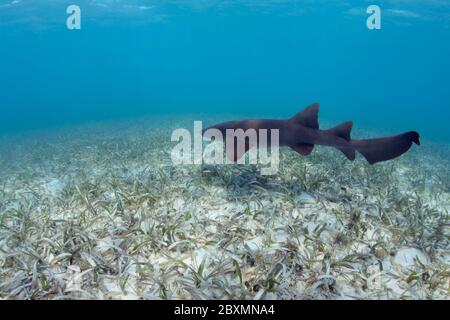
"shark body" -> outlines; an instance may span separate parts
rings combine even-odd
[[[370,164],[390,160],[400,156],[409,150],[413,143],[420,145],[420,137],[419,133],[415,131],[411,131],[398,135],[373,139],[357,140],[351,139],[351,132],[353,125],[352,121],[345,122],[332,129],[324,130],[319,129],[318,117],[319,107],[319,103],[314,103],[291,118],[286,120],[279,120],[263,119],[232,121],[218,124],[204,130],[204,134],[209,129],[218,129],[225,138],[228,129],[235,130],[241,129],[246,132],[249,129],[254,129],[259,135],[260,129],[267,129],[268,143],[270,143],[272,129],[278,129],[279,135],[279,145],[290,147],[301,155],[305,156],[310,155],[316,145],[334,147],[340,150],[349,160],[353,161],[356,157],[356,151],[363,155]],[[234,143],[234,150],[227,145],[227,154],[229,158],[236,162],[249,150],[254,147],[259,147],[259,145],[252,145],[245,141],[245,149],[240,152]],[[257,141],[261,141],[258,136]]]

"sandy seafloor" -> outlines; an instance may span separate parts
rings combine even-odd
[[[318,146],[310,157],[301,157],[287,148],[282,148],[280,172],[275,176],[262,176],[256,166],[173,166],[170,159],[172,129],[180,127],[192,128],[194,118],[171,118],[165,117],[90,124],[11,136],[0,136],[0,298],[9,299],[348,299],[448,299],[450,272],[449,218],[450,200],[450,146],[432,143],[423,138],[423,144],[396,160],[371,166],[360,157],[354,162],[349,162],[336,150]],[[374,133],[355,130],[354,137],[370,136]]]

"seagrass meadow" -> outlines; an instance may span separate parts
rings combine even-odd
[[[309,0],[0,0],[0,300],[133,299],[236,299],[252,300],[325,299],[450,299],[450,1],[438,0],[391,1]],[[272,175],[262,173],[267,164],[177,164],[171,155],[178,142],[171,139],[175,129],[195,130],[195,120],[203,120],[203,128],[229,129],[230,121],[233,129],[280,129],[280,144],[293,147],[281,147],[279,171]]]
[[[172,165],[170,152],[174,145],[170,140],[172,129],[191,126],[194,118],[166,116],[95,123],[44,130],[30,134],[2,135],[0,139],[0,299],[448,299],[450,272],[450,146],[426,141],[400,158],[371,166],[360,157],[352,163],[335,149],[319,147],[308,157],[302,157],[288,148],[281,148],[279,173],[273,176],[262,176],[257,165]],[[355,137],[376,134],[359,129],[354,132]]]

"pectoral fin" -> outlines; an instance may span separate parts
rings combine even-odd
[[[310,155],[314,148],[314,144],[300,143],[295,145],[289,146],[298,153],[304,156],[306,156]]]

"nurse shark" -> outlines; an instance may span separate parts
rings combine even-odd
[[[371,164],[389,160],[399,157],[410,149],[413,143],[420,145],[420,134],[414,130],[397,135],[372,139],[365,139],[357,140],[351,138],[351,132],[353,125],[352,121],[345,122],[331,129],[325,130],[319,129],[318,117],[319,109],[319,103],[314,103],[291,118],[286,120],[259,119],[249,120],[230,121],[214,125],[204,130],[202,135],[207,136],[208,129],[218,129],[224,137],[231,132],[238,130],[246,131],[250,129],[254,129],[258,135],[257,143],[253,143],[247,140],[242,144],[244,148],[238,148],[238,143],[232,143],[231,146],[226,143],[227,155],[230,160],[236,162],[249,150],[255,147],[261,147],[259,135],[262,128],[268,143],[263,146],[271,144],[271,136],[274,129],[278,131],[279,146],[287,146],[291,148],[301,155],[306,156],[310,155],[316,145],[332,147],[337,148],[351,161],[355,160],[357,152],[363,155],[366,160]]]

